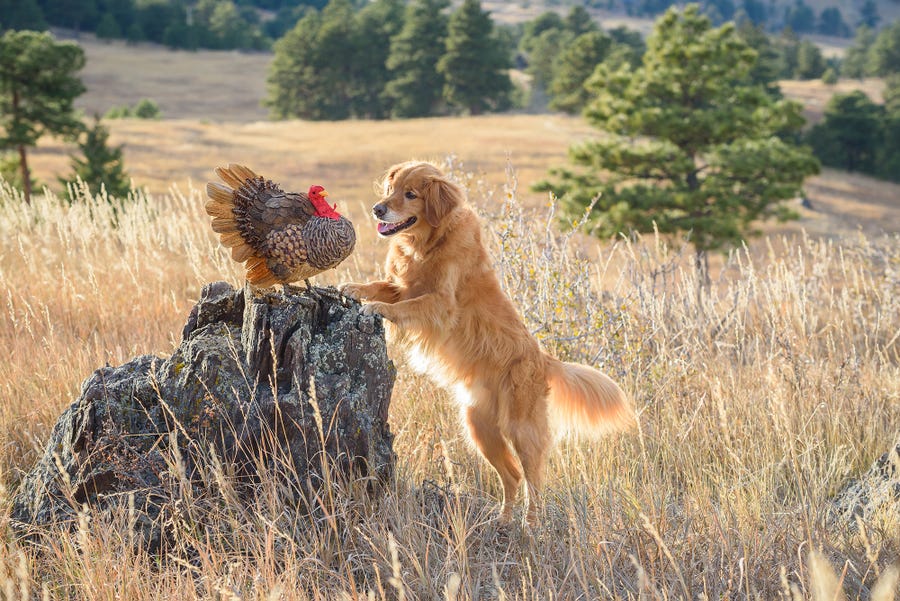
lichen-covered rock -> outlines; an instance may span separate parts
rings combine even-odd
[[[859,519],[866,525],[895,524],[900,520],[900,443],[897,443],[893,448],[879,457],[868,471],[859,478],[848,483],[832,501],[829,514],[832,521],[853,529],[857,528]]]
[[[381,318],[360,315],[359,304],[326,291],[315,294],[255,293],[218,282],[206,286],[186,322],[181,344],[168,359],[145,355],[120,366],[100,368],[84,382],[79,398],[62,414],[52,431],[43,456],[23,480],[14,499],[11,518],[21,533],[73,519],[83,503],[102,513],[128,506],[140,541],[147,549],[158,550],[167,536],[165,515],[173,503],[172,492],[185,482],[200,495],[204,484],[203,462],[213,455],[236,480],[251,490],[261,467],[285,477],[296,492],[308,495],[323,479],[323,461],[329,462],[329,477],[367,478],[380,483],[392,478],[394,457],[387,415],[395,373],[386,351]]]

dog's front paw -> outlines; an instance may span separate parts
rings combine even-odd
[[[338,289],[341,294],[354,300],[359,301],[361,300],[363,296],[360,284],[352,283],[343,283],[338,286]]]
[[[379,315],[386,318],[385,312],[386,304],[378,301],[373,301],[365,304],[361,307],[360,312],[363,315]]]

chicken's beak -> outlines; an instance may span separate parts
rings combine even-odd
[[[323,198],[327,198],[329,195],[327,191],[323,189],[319,192],[319,196],[320,196]]]

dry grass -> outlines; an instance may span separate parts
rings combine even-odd
[[[259,104],[266,94],[266,78],[272,57],[271,53],[247,53],[203,50],[195,51],[173,51],[159,45],[144,43],[133,45],[120,41],[103,42],[88,34],[82,34],[78,40],[86,55],[86,65],[80,75],[88,91],[76,101],[76,106],[90,116],[96,113],[103,115],[113,106],[132,105],[144,98],[154,99],[159,105],[164,117],[204,119],[212,121],[250,121],[267,119],[268,111]]]
[[[313,182],[325,185],[353,222],[365,223],[374,197],[372,183],[390,164],[412,158],[442,158],[452,153],[478,181],[478,187],[489,189],[504,185],[507,161],[515,165],[522,185],[517,198],[530,208],[544,205],[546,196],[529,191],[529,186],[547,175],[548,168],[566,163],[568,146],[597,134],[580,119],[561,115],[492,115],[486,116],[386,121],[213,123],[184,119],[158,121],[110,120],[111,143],[123,144],[126,168],[138,187],[146,188],[153,194],[166,194],[173,185],[185,190],[214,178],[213,167],[230,162],[242,162],[290,189],[304,189]],[[766,225],[765,232],[775,234],[806,232],[815,236],[837,237],[854,234],[859,227],[870,236],[900,231],[900,185],[826,169],[821,175],[808,179],[805,190],[814,210],[801,209],[799,202],[794,203],[803,218],[795,223]],[[56,175],[70,171],[67,145],[47,137],[30,158],[37,179],[54,187]],[[492,210],[491,201],[483,207]]]
[[[840,79],[835,85],[828,85],[819,80],[783,80],[778,83],[786,97],[799,102],[803,105],[803,114],[809,124],[815,124],[822,120],[826,106],[833,95],[839,93],[844,94],[858,90],[863,92],[876,103],[883,103],[884,80],[877,78],[868,78],[864,79]]]
[[[153,193],[166,193],[171,185],[201,184],[213,176],[214,166],[229,162],[242,162],[286,186],[307,187],[311,182],[325,185],[340,205],[355,212],[360,202],[365,203],[365,214],[373,196],[372,182],[391,164],[414,157],[439,159],[453,153],[475,173],[484,174],[494,186],[502,183],[508,158],[519,168],[523,181],[534,181],[546,175],[548,167],[565,161],[568,145],[589,135],[592,130],[580,119],[558,115],[492,115],[477,117],[383,121],[214,123],[188,119],[149,121],[129,119],[109,121],[112,144],[123,144],[126,169],[139,187],[146,187]],[[37,177],[44,182],[55,182],[54,174],[68,172],[67,146],[48,137],[33,154],[32,162]],[[530,194],[531,199],[541,198],[539,194]]]
[[[836,581],[850,599],[868,599],[877,578],[900,553],[900,516],[890,512],[859,530],[828,522],[829,498],[897,440],[900,417],[900,245],[896,238],[858,236],[840,241],[799,238],[762,241],[762,253],[737,252],[724,263],[716,287],[698,298],[693,272],[683,270],[684,257],[654,238],[593,248],[591,262],[577,256],[582,238],[559,235],[547,208],[524,209],[513,178],[505,188],[455,170],[484,214],[496,266],[528,323],[548,348],[562,356],[600,365],[620,379],[640,410],[640,431],[599,442],[562,441],[550,462],[543,523],[532,531],[500,528],[493,518],[499,489],[495,476],[466,446],[448,396],[408,370],[399,348],[393,350],[400,369],[390,416],[399,460],[397,484],[380,499],[369,501],[355,489],[317,521],[263,485],[256,507],[238,508],[224,499],[206,516],[218,527],[204,531],[185,523],[175,536],[194,556],[155,563],[130,546],[124,519],[85,515],[75,531],[50,534],[35,547],[16,542],[1,520],[0,586],[7,598],[132,599],[540,599],[823,598]],[[0,337],[7,358],[0,367],[0,481],[6,489],[3,510],[22,470],[31,466],[55,419],[93,368],[147,352],[169,353],[192,301],[205,282],[224,277],[237,284],[240,275],[211,235],[197,189],[182,186],[183,193],[140,195],[122,212],[115,228],[106,202],[90,199],[71,204],[43,196],[27,208],[7,190],[0,194],[0,292],[5,301]],[[373,275],[384,250],[362,218],[359,254],[324,281],[355,280]],[[438,489],[421,483],[434,480],[447,495],[441,510]],[[248,126],[240,136],[271,135]]]

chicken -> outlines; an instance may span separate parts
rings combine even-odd
[[[350,221],[341,215],[326,201],[327,193],[322,186],[312,185],[307,193],[286,193],[276,184],[256,174],[248,168],[231,163],[227,168],[216,168],[216,173],[227,185],[211,182],[207,184],[206,212],[212,217],[212,229],[220,235],[221,244],[231,249],[232,259],[245,263],[247,280],[254,286],[264,287],[304,280],[310,289],[308,278],[340,264],[355,248],[356,234]]]

